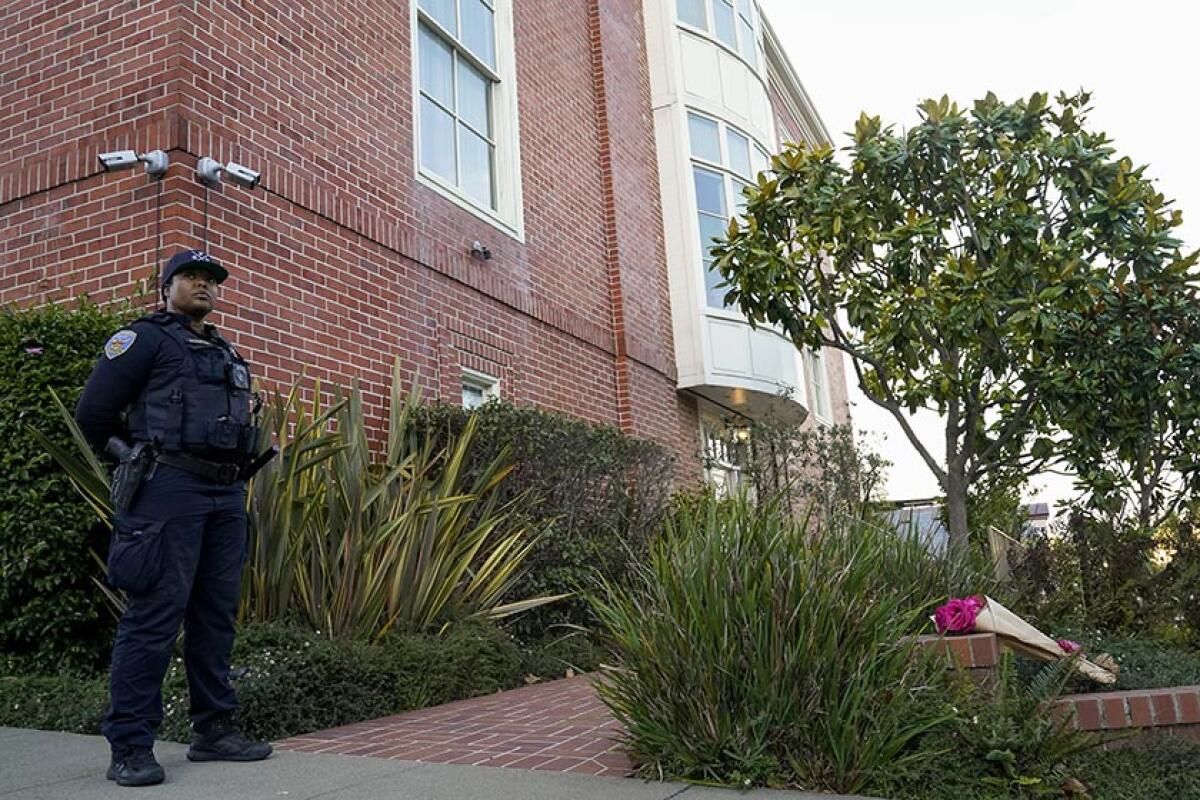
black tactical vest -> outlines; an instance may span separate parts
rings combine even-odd
[[[182,363],[173,376],[153,376],[129,410],[128,422],[131,437],[137,441],[153,441],[164,452],[186,452],[227,461],[251,455],[256,445],[257,431],[252,421],[250,378],[247,364],[227,342],[214,334],[211,339],[199,336],[172,314],[160,312],[141,319],[159,326],[184,353]]]

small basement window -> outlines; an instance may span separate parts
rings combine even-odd
[[[462,373],[461,385],[462,389],[462,402],[463,408],[469,411],[479,407],[490,400],[500,397],[500,382],[498,378],[472,370],[464,369]]]

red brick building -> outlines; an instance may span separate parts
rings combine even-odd
[[[565,412],[667,444],[698,475],[702,418],[721,424],[769,406],[772,380],[795,390],[785,409],[838,422],[848,419],[840,361],[806,358],[772,340],[769,357],[785,364],[780,376],[737,366],[766,354],[758,339],[745,338],[745,354],[721,361],[744,322],[725,309],[710,338],[693,323],[705,315],[687,292],[704,281],[703,197],[687,194],[688,144],[675,136],[698,125],[746,148],[757,167],[780,140],[827,135],[753,0],[344,0],[340,2],[14,1],[0,7],[0,303],[38,304],[86,294],[101,302],[120,296],[153,306],[156,264],[177,248],[207,246],[231,271],[216,320],[269,381],[286,382],[299,372],[344,383],[357,376],[379,412],[395,357],[427,396],[468,404],[488,395]],[[161,182],[136,169],[104,172],[100,152],[165,150],[172,164]],[[677,82],[708,48],[729,103],[713,105]],[[204,156],[261,172],[258,188],[247,189],[227,179],[206,190],[194,170]],[[691,142],[692,176],[716,175],[733,190],[743,170],[734,146],[708,165]]]

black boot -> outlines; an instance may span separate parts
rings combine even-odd
[[[271,755],[272,747],[269,743],[252,741],[238,733],[232,725],[228,715],[220,715],[201,727],[197,727],[186,757],[192,761],[255,761],[264,759]]]
[[[162,783],[165,777],[163,769],[157,762],[151,748],[143,747],[114,747],[111,762],[105,777],[122,786],[144,786]]]

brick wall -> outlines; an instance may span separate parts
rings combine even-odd
[[[1110,749],[1142,741],[1157,735],[1179,735],[1200,741],[1200,685],[1143,690],[1082,693],[1064,696],[1055,704],[1055,712],[1061,719],[1071,718],[1074,729],[1094,732],[1105,736],[1104,748]],[[935,649],[945,655],[948,667],[968,669],[973,678],[986,686],[994,683],[1001,650],[994,633],[956,636],[921,636],[920,641],[923,646]]]
[[[155,275],[156,194],[161,188],[164,253],[202,243],[205,191],[191,176],[199,156],[238,161],[263,172],[258,190],[223,184],[208,193],[208,245],[232,272],[215,319],[270,381],[283,383],[299,372],[340,382],[359,377],[375,412],[381,412],[393,358],[399,356],[404,374],[431,394],[454,403],[462,366],[495,374],[506,398],[617,425],[666,444],[697,474],[695,404],[677,395],[640,2],[553,0],[514,3],[525,242],[505,235],[414,179],[410,4],[351,0],[330,4],[161,0],[154,2],[15,2],[0,17],[0,302],[43,303],[86,293],[102,301],[124,296],[149,307],[155,298],[137,285]],[[160,188],[138,171],[103,174],[95,161],[99,151],[167,149],[174,164]],[[482,240],[495,256],[485,263],[468,255],[471,241]]]

